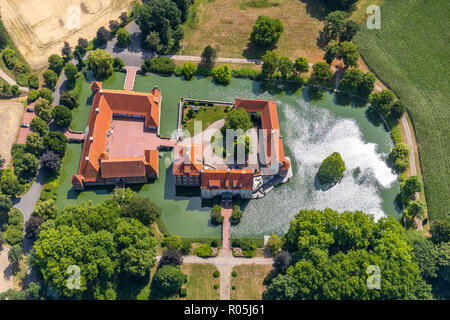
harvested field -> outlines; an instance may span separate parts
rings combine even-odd
[[[133,0],[99,0],[95,1],[79,0],[2,0],[0,11],[4,23],[19,50],[34,70],[44,67],[47,63],[48,56],[54,53],[59,54],[64,42],[68,41],[74,47],[77,43],[79,37],[90,39],[95,37],[97,29],[102,26],[108,26],[110,20],[118,18],[121,13],[128,10]],[[76,24],[79,16],[80,28],[71,27]]]
[[[11,100],[0,100],[0,154],[2,158],[6,159],[8,165],[11,157],[10,152],[11,146],[15,141],[20,128],[20,123],[22,119],[24,108],[23,104],[19,101]]]

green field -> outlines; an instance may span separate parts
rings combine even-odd
[[[384,83],[394,91],[399,98],[406,102],[409,113],[412,119],[417,138],[425,185],[425,190],[431,220],[448,216],[450,201],[450,146],[449,142],[450,116],[448,105],[450,99],[449,70],[450,40],[448,31],[450,27],[448,16],[450,9],[450,2],[446,0],[423,1],[413,0],[386,0],[381,8],[381,30],[370,30],[364,27],[355,39],[360,48],[361,54],[370,67]]]
[[[187,290],[186,300],[219,300],[219,289],[214,289],[214,284],[219,283],[221,279],[217,278],[213,278],[213,274],[217,269],[214,265],[210,264],[183,264],[181,267],[182,272],[186,274],[188,278],[185,286]]]

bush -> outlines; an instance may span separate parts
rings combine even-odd
[[[173,73],[174,73],[175,76],[180,77],[181,77],[183,69],[181,66],[176,66]]]
[[[28,95],[28,103],[29,103],[33,102],[39,98],[39,91],[38,91],[34,89],[30,90],[30,91]]]
[[[403,143],[397,143],[394,147],[389,155],[388,160],[395,170],[399,172],[404,172],[410,165],[410,154],[411,152],[407,144]]]
[[[332,82],[333,74],[330,68],[329,64],[328,64],[324,62],[319,62],[313,65],[313,70],[309,81],[312,84],[328,87],[332,86]]]
[[[58,78],[57,74],[53,71],[53,70],[49,69],[43,74],[43,76],[45,83],[48,88],[54,88],[56,85]]]
[[[187,289],[185,288],[181,288],[180,291],[180,297],[186,297],[187,295]]]
[[[231,69],[228,64],[226,64],[219,67],[213,68],[212,73],[214,78],[216,82],[221,84],[228,85],[231,81],[232,73]]]
[[[125,65],[124,61],[122,59],[118,58],[114,58],[113,67],[115,71],[122,71],[122,70]]]
[[[50,89],[46,88],[42,88],[40,91],[40,96],[41,98],[46,100],[52,103],[54,99],[53,97],[53,93]]]
[[[162,241],[163,246],[175,248],[177,249],[181,247],[182,243],[182,239],[178,236],[170,236],[168,237],[163,239],[163,243]]]
[[[169,296],[174,294],[178,292],[185,281],[186,277],[179,268],[171,265],[164,265],[163,267],[159,268],[156,272],[152,282],[152,286],[159,290],[156,290],[164,296]]]
[[[61,93],[60,101],[59,104],[65,106],[71,110],[78,107],[79,105],[79,98],[77,94],[72,93],[68,91],[65,91]]]
[[[220,273],[217,269],[215,272],[214,270],[213,276],[214,278],[218,278],[220,275]]]
[[[181,253],[178,249],[171,247],[168,248],[168,249],[164,251],[160,260],[159,263],[160,266],[167,265],[182,265],[183,263],[183,258]]]
[[[213,206],[213,207],[211,210],[211,219],[213,224],[219,224],[223,223],[224,219],[224,218],[221,213],[222,208],[221,207],[221,206],[217,204]]]
[[[6,232],[6,237],[5,239],[8,244],[12,246],[18,244],[22,244],[24,235],[23,225],[11,225],[13,226],[8,226],[8,228]]]
[[[45,99],[41,99],[36,102],[36,103],[34,107],[34,111],[36,115],[47,123],[52,119],[52,109],[51,105],[49,101]]]
[[[39,133],[41,136],[45,136],[49,131],[49,127],[46,121],[45,121],[38,116],[34,117],[36,118],[33,118],[30,124],[30,129],[35,132]]]
[[[234,205],[233,208],[231,219],[231,223],[236,224],[240,222],[243,215],[243,213],[238,205]]]
[[[323,184],[330,184],[335,183],[343,177],[346,169],[345,164],[341,157],[341,156],[338,152],[334,152],[329,156],[325,159],[323,161],[319,169],[317,174],[319,181]]]
[[[48,149],[52,150],[56,153],[62,158],[64,156],[66,149],[67,137],[65,137],[63,133],[59,132],[51,132],[44,136],[44,144]]]
[[[197,256],[202,257],[210,257],[212,254],[212,249],[210,245],[206,244],[203,244],[196,250]]]
[[[183,74],[186,80],[188,80],[192,79],[193,76],[197,70],[197,67],[191,62],[186,62],[183,66],[182,70],[182,74]]]
[[[3,194],[9,195],[13,198],[14,198],[23,192],[24,187],[20,185],[18,179],[11,173],[11,174],[6,176],[2,176],[1,180],[0,181],[0,188]]]
[[[117,42],[118,46],[124,48],[128,47],[131,43],[131,36],[129,32],[124,28],[120,28],[117,32]]]
[[[10,209],[8,213],[8,225],[10,226],[14,225],[19,226],[23,225],[24,220],[23,215],[21,211],[14,207]]]
[[[218,289],[219,287],[219,283],[218,285],[217,283],[213,285],[214,289]]]
[[[236,290],[236,286],[233,285],[231,288],[232,290]]]
[[[63,58],[56,54],[51,54],[48,60],[49,64],[49,69],[53,70],[56,74],[60,74],[64,67],[65,63]]]
[[[65,106],[61,105],[58,105],[53,108],[52,112],[52,116],[56,124],[61,127],[67,127],[71,124],[72,118],[72,114],[70,110],[70,109]]]
[[[182,240],[182,244],[181,245],[180,250],[183,255],[188,255],[190,253],[191,247],[192,245],[190,241],[186,240]]]
[[[202,59],[202,64],[203,64],[208,67],[212,67],[217,57],[217,51],[211,46],[209,45],[205,47],[201,55]]]
[[[88,65],[90,69],[94,72],[96,79],[101,80],[105,79],[112,75],[113,71],[113,58],[111,54],[104,50],[98,49],[92,52],[91,52],[88,58]]]
[[[167,74],[169,75],[173,73],[176,66],[174,62],[168,57],[160,56],[162,57],[156,57],[151,59],[149,70],[151,72],[156,73]]]
[[[218,247],[218,241],[215,239],[214,238],[211,242],[211,247]]]
[[[259,16],[254,25],[250,37],[251,41],[257,45],[266,46],[275,45],[278,41],[284,29],[283,25],[279,18],[275,18],[273,19],[267,16]]]
[[[273,255],[274,255],[280,250],[282,243],[282,242],[278,235],[274,234],[272,234],[269,239],[267,245],[269,248],[272,254]]]
[[[231,277],[236,277],[238,275],[236,271],[232,271],[231,275],[233,276]]]
[[[232,76],[236,78],[243,78],[247,79],[256,80],[260,79],[262,77],[262,73],[260,71],[247,67],[240,67],[242,68],[234,69],[232,71]]]

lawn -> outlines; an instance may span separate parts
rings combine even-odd
[[[450,67],[448,58],[449,52],[449,43],[448,32],[450,25],[448,14],[450,10],[450,3],[446,0],[435,0],[432,4],[422,1],[408,0],[402,1],[386,0],[381,8],[381,30],[374,30],[362,29],[355,39],[360,48],[362,55],[370,67],[384,83],[394,91],[398,97],[405,101],[416,133],[425,185],[425,192],[431,220],[448,216],[448,208],[450,204],[450,147],[449,142],[450,114],[448,110],[448,101],[450,101],[450,90],[448,74]]]
[[[236,277],[231,277],[231,288],[235,287],[235,290],[231,289],[231,300],[261,300],[264,289],[263,281],[265,277],[269,274],[272,269],[272,265],[240,265],[233,268],[233,272],[234,271],[238,272]]]
[[[193,117],[188,120],[183,122],[183,126],[189,133],[191,137],[194,136],[194,121],[202,121],[202,131],[209,127],[212,123],[225,118],[226,114],[225,110],[226,108],[225,106],[221,106],[215,105],[217,106],[204,106],[199,108],[198,112],[193,112]],[[184,109],[184,114],[185,120],[188,112],[192,107],[187,105]]]
[[[181,267],[182,272],[188,276],[187,282],[185,286],[187,290],[187,296],[184,298],[187,300],[219,300],[219,289],[213,289],[214,284],[219,284],[221,278],[214,278],[213,274],[217,269],[214,265],[210,264],[183,264]]]
[[[277,48],[279,52],[293,59],[299,56],[305,56],[312,62],[322,60],[323,52],[317,45],[316,40],[323,25],[323,19],[329,11],[317,0],[266,0],[230,0],[226,1],[210,0],[196,0],[193,6],[191,6],[188,18],[185,24],[185,34],[182,54],[199,56],[206,45],[212,45],[217,48],[219,57],[250,58],[258,58],[263,54],[263,50],[256,48],[248,43],[253,24],[259,15],[266,15],[272,17],[279,17],[284,25],[284,32],[279,41]]]

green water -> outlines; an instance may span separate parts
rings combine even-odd
[[[370,122],[366,115],[366,109],[359,106],[347,98],[307,89],[293,87],[272,89],[268,92],[261,89],[261,83],[235,78],[228,87],[215,85],[210,78],[204,78],[184,81],[179,78],[152,75],[148,77],[137,76],[134,91],[148,91],[157,86],[162,90],[161,136],[172,136],[177,124],[178,101],[180,97],[233,101],[235,97],[276,100],[281,130],[287,155],[291,157],[295,176],[286,184],[278,187],[262,199],[243,202],[244,216],[240,224],[231,228],[233,236],[259,236],[286,231],[293,216],[301,209],[330,207],[337,210],[361,210],[379,217],[386,214],[398,216],[393,202],[399,191],[399,185],[394,174],[386,166],[385,159],[392,146],[388,132],[381,125]],[[138,187],[139,193],[152,199],[162,207],[163,220],[170,233],[186,237],[205,237],[220,236],[221,229],[210,224],[208,203],[201,201],[196,191],[178,190],[176,195],[171,174],[171,153],[165,153],[160,162],[160,177],[156,182]],[[71,189],[69,171],[76,172],[82,145],[70,145],[70,159],[66,159],[63,167],[65,177],[59,187],[57,205],[61,208],[76,201],[92,200],[97,202],[109,196],[111,189],[94,189],[79,193]],[[346,164],[347,170],[344,178],[339,184],[328,190],[322,190],[316,181],[315,176],[321,161],[334,151],[340,152]],[[89,101],[90,93],[84,88],[90,84],[85,82],[81,91],[83,101]],[[87,118],[78,117],[79,127],[86,126]],[[116,77],[109,88],[120,86]],[[87,103],[84,108],[90,109]]]

